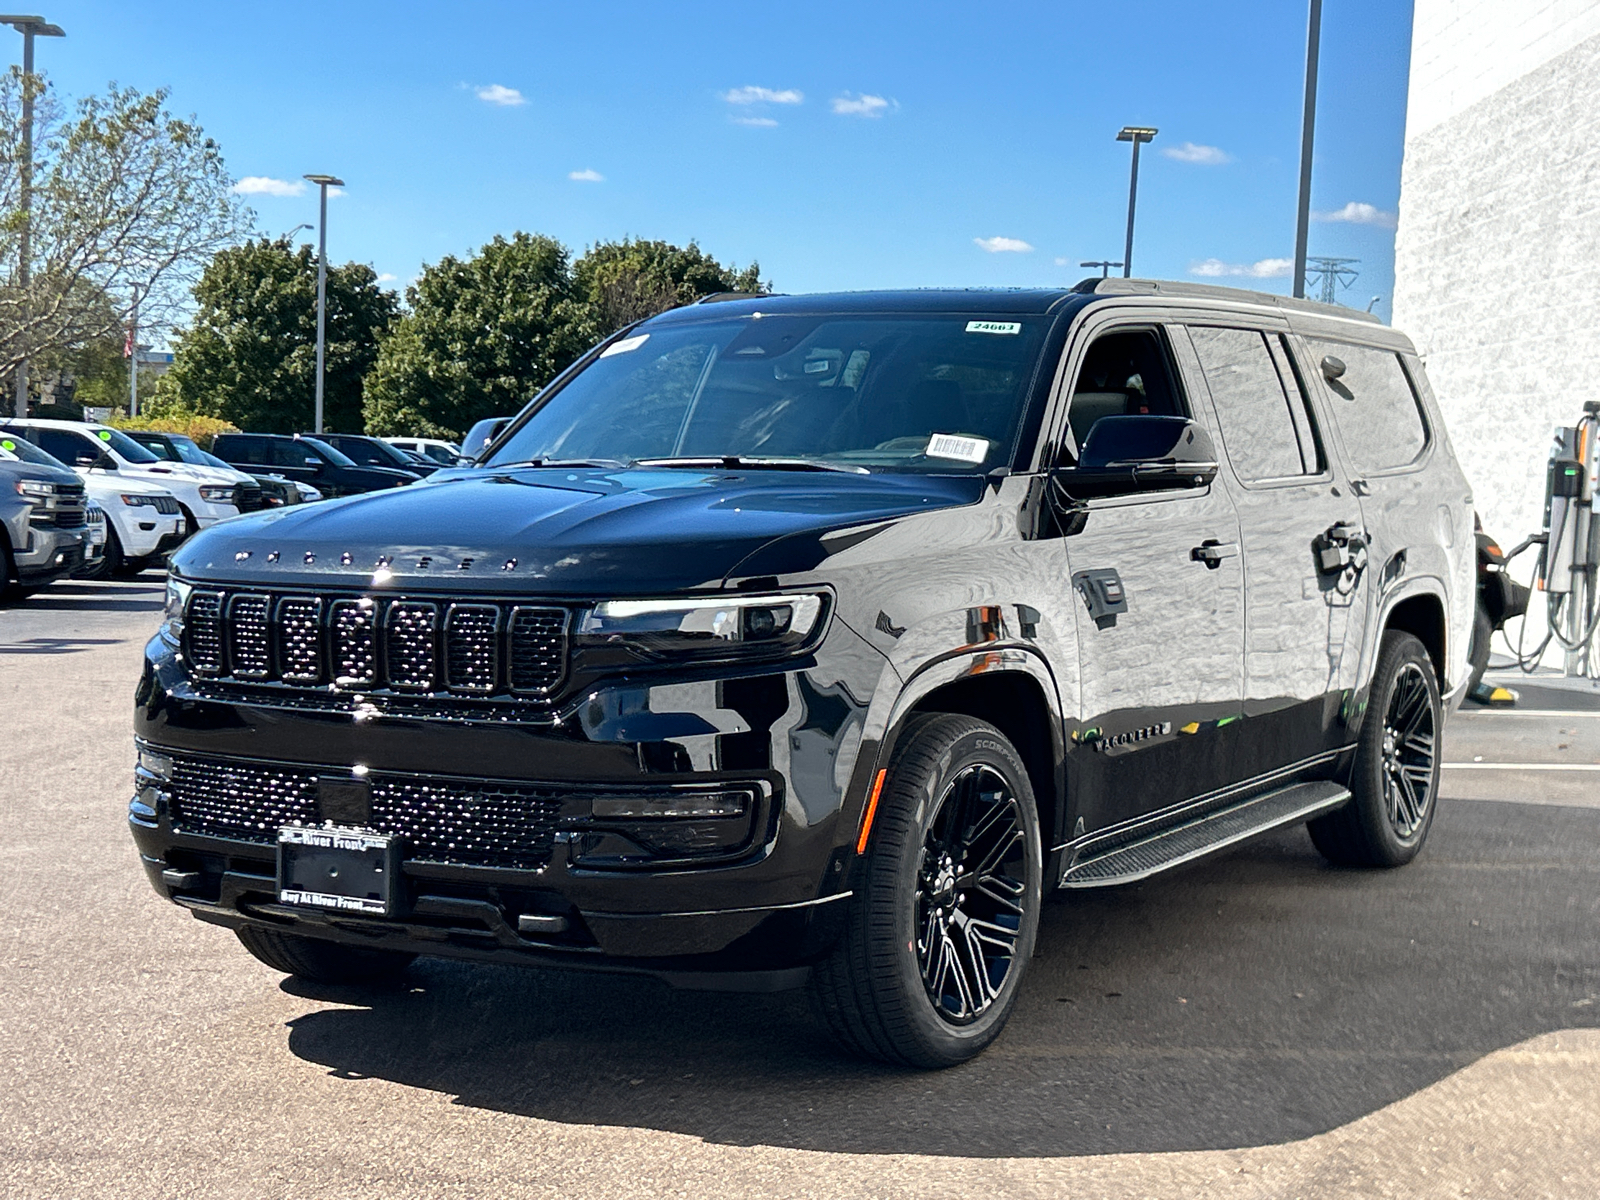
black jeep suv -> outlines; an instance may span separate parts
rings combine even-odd
[[[1018,997],[1046,890],[1120,885],[1293,822],[1335,863],[1398,866],[1419,852],[1436,812],[1439,732],[1465,681],[1475,568],[1470,496],[1411,343],[1351,310],[1194,285],[1096,279],[1069,291],[958,291],[750,298],[680,308],[622,331],[578,361],[518,416],[480,467],[342,504],[259,514],[203,531],[180,550],[137,694],[133,836],[154,887],[276,968],[320,980],[372,980],[422,955],[650,972],[686,987],[809,987],[824,1021],[856,1052],[927,1067],[961,1062],[994,1040]]]
[[[229,433],[214,438],[213,453],[231,466],[247,473],[269,471],[293,481],[304,482],[331,498],[403,486],[417,481],[418,473],[384,467],[359,465],[333,446],[315,436]]]

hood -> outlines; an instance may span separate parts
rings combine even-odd
[[[186,543],[172,561],[177,573],[192,578],[285,586],[370,586],[376,571],[392,586],[560,594],[644,595],[719,585],[757,550],[781,541],[784,553],[762,555],[763,574],[810,570],[857,537],[827,539],[830,532],[976,502],[985,484],[980,477],[664,469],[549,469],[441,473],[437,482],[246,516],[210,527]]]
[[[87,494],[98,497],[113,496],[123,493],[155,496],[160,495],[172,495],[170,488],[161,486],[152,479],[141,477],[139,473],[119,472],[114,473],[85,467],[74,468],[74,472],[86,486]]]
[[[123,473],[160,478],[164,477],[199,484],[235,484],[248,481],[249,476],[234,470],[170,461],[148,464],[127,464],[120,468]]]
[[[64,467],[53,467],[42,464],[29,463],[8,457],[0,457],[0,479],[17,479],[48,482],[57,484],[82,482],[75,473]]]

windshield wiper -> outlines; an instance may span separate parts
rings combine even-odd
[[[622,469],[628,465],[621,460],[609,459],[580,459],[533,458],[529,460],[507,463],[498,463],[487,465],[487,469],[498,470],[529,468],[587,468]]]
[[[707,468],[836,472],[870,474],[866,467],[828,463],[804,458],[727,456],[703,455],[638,459],[629,464],[634,467]]]

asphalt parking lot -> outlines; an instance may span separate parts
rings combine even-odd
[[[1425,855],[1397,873],[1331,870],[1296,829],[1144,885],[1052,901],[1022,1002],[1003,1040],[973,1065],[930,1076],[863,1066],[839,1055],[810,1023],[800,998],[680,993],[648,981],[560,975],[423,960],[391,991],[356,991],[285,983],[218,929],[200,924],[151,893],[125,831],[131,689],[160,604],[160,580],[61,585],[0,614],[0,793],[0,1195],[22,1197],[930,1196],[1592,1196],[1600,1182],[1600,693],[1527,685],[1519,710],[1463,712],[1447,731],[1444,799]]]

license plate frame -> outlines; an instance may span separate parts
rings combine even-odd
[[[398,838],[364,829],[329,826],[320,827],[286,826],[279,828],[277,844],[277,892],[279,904],[320,911],[384,917],[396,915],[401,851]]]

